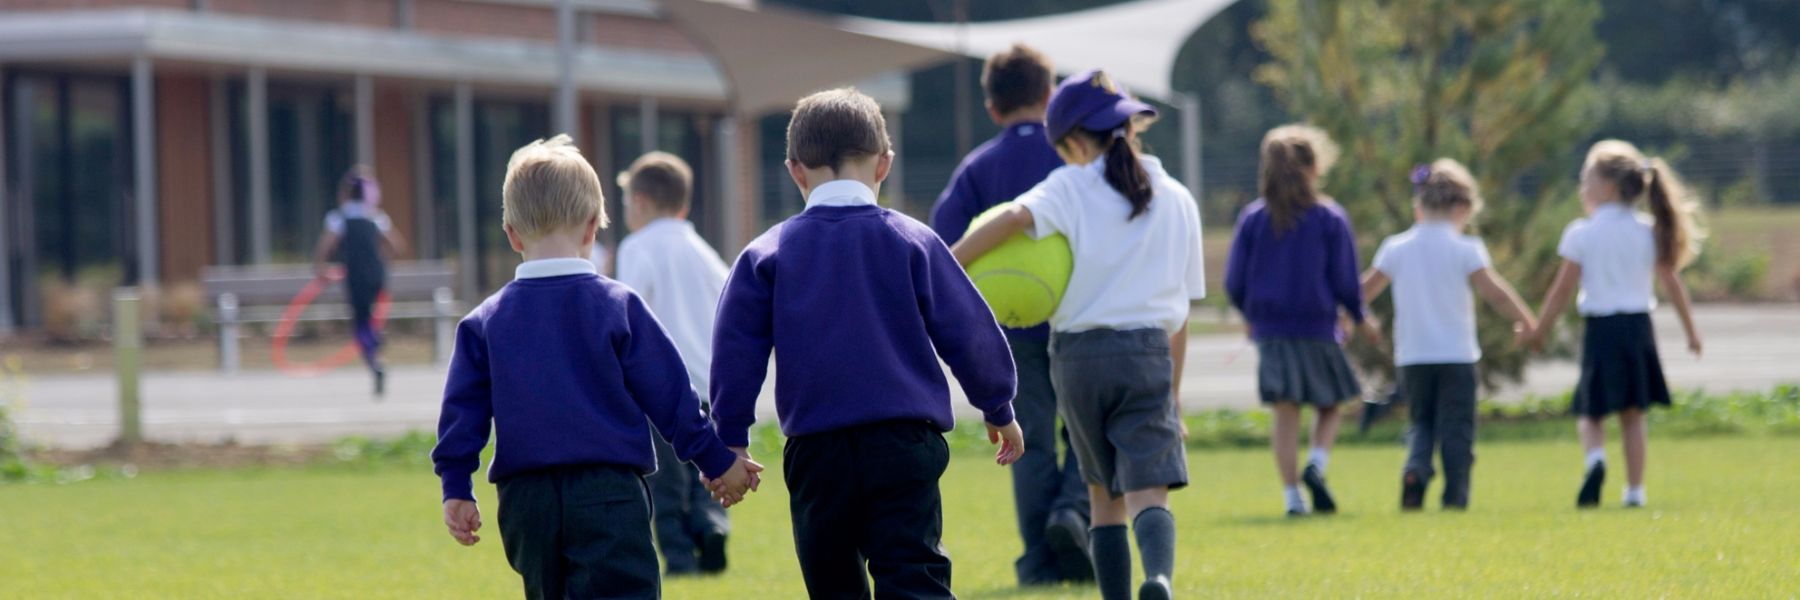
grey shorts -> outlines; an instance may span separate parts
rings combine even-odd
[[[1090,485],[1103,486],[1115,496],[1131,491],[1161,487],[1178,488],[1187,485],[1186,451],[1179,433],[1179,423],[1171,405],[1172,367],[1167,334],[1159,329],[1116,330],[1101,329],[1074,333],[1054,333],[1051,343],[1051,377],[1058,401],[1058,409],[1066,425],[1084,478]]]

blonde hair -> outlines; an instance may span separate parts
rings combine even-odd
[[[1648,157],[1632,144],[1615,138],[1598,142],[1590,149],[1585,162],[1595,175],[1613,183],[1617,188],[1620,201],[1629,206],[1647,197],[1648,209],[1654,219],[1653,233],[1659,266],[1680,269],[1690,263],[1698,254],[1697,245],[1704,235],[1695,221],[1696,206],[1676,172],[1661,158]]]
[[[560,134],[548,140],[540,139],[524,146],[513,153],[509,161],[503,185],[503,221],[525,239],[534,239],[568,227],[581,226],[597,218],[599,228],[608,227],[608,220],[603,207],[603,194],[598,176],[567,134]]]
[[[1275,231],[1279,233],[1291,229],[1302,214],[1316,204],[1318,193],[1315,187],[1315,175],[1321,179],[1335,163],[1339,155],[1338,147],[1321,128],[1303,124],[1289,124],[1272,129],[1264,137],[1261,148],[1261,163],[1259,171],[1259,191],[1270,214]]]
[[[1481,211],[1485,203],[1479,192],[1476,181],[1464,165],[1454,159],[1440,158],[1422,169],[1423,173],[1414,173],[1414,202],[1427,214],[1441,215],[1460,207],[1467,207],[1472,215]]]

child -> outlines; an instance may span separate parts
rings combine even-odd
[[[1433,475],[1432,452],[1440,444],[1446,482],[1441,502],[1446,510],[1467,508],[1476,424],[1477,379],[1476,364],[1480,357],[1471,285],[1490,305],[1514,320],[1516,332],[1528,331],[1536,325],[1528,309],[1509,283],[1491,268],[1489,256],[1481,238],[1461,234],[1471,219],[1481,210],[1483,201],[1468,170],[1452,159],[1440,159],[1431,165],[1418,167],[1413,174],[1415,227],[1384,240],[1362,282],[1364,298],[1374,300],[1392,281],[1395,297],[1394,344],[1399,377],[1411,410],[1408,457],[1402,475],[1401,508],[1408,511],[1422,508],[1426,486]]]
[[[1354,233],[1340,206],[1317,192],[1317,184],[1337,158],[1337,148],[1320,129],[1303,125],[1287,125],[1270,130],[1261,144],[1260,199],[1246,206],[1235,228],[1225,281],[1233,306],[1244,314],[1260,356],[1258,383],[1261,401],[1272,406],[1276,417],[1271,438],[1289,517],[1309,513],[1297,485],[1303,478],[1313,499],[1312,509],[1323,514],[1335,513],[1336,505],[1324,479],[1328,460],[1341,418],[1339,405],[1357,397],[1361,389],[1341,346],[1344,336],[1338,325],[1340,307],[1371,339],[1379,337],[1371,322],[1365,321]],[[1312,448],[1303,476],[1295,471],[1301,406],[1312,406],[1317,412],[1311,436]]]
[[[726,276],[726,265],[686,219],[690,208],[691,168],[676,155],[656,151],[638,158],[618,182],[626,195],[626,222],[632,233],[619,244],[617,281],[631,287],[665,326],[685,364],[686,371],[696,390],[707,390],[714,313]],[[654,500],[656,537],[669,575],[721,572],[726,567],[725,544],[730,524],[724,510],[710,498],[698,475],[674,456],[673,448],[660,437],[654,437],[659,471],[648,478]]]
[[[1020,585],[1041,585],[1094,579],[1087,546],[1088,498],[1072,448],[1059,468],[1057,454],[1058,433],[1067,445],[1067,430],[1057,431],[1057,401],[1049,373],[1049,326],[1005,330],[1019,380],[1014,406],[1027,443],[1023,457],[1012,466],[1013,496],[1024,552],[1013,564]],[[992,55],[984,65],[982,81],[991,118],[1005,129],[966,156],[933,208],[931,225],[947,245],[958,243],[975,217],[1000,203],[1009,202],[1041,181],[1063,163],[1043,133],[1046,108],[1055,79],[1048,60],[1035,50],[1021,44]]]
[[[996,461],[1011,465],[1022,451],[1021,434],[1010,405],[1016,382],[1005,339],[986,304],[936,235],[927,226],[876,205],[877,187],[887,177],[893,158],[880,107],[869,97],[849,88],[807,95],[796,106],[787,132],[789,174],[807,199],[805,209],[752,241],[736,261],[721,299],[715,331],[711,382],[715,424],[726,444],[747,458],[749,435],[772,349],[780,366],[774,395],[781,429],[789,438],[783,453],[796,550],[809,596],[816,598],[867,598],[872,577],[875,597],[949,598],[951,563],[941,547],[942,503],[937,483],[948,463],[948,448],[941,434],[952,427],[951,405],[939,358],[949,365],[973,405],[984,413],[990,440],[1003,444]]]
[[[1655,307],[1654,286],[1658,281],[1675,305],[1693,355],[1700,356],[1703,343],[1692,317],[1688,292],[1678,274],[1694,257],[1695,228],[1690,200],[1678,177],[1663,160],[1646,158],[1635,146],[1617,139],[1597,142],[1588,152],[1581,174],[1581,199],[1588,216],[1571,223],[1564,232],[1557,252],[1565,259],[1542,306],[1537,328],[1528,337],[1528,342],[1539,346],[1579,284],[1578,311],[1586,318],[1579,382],[1573,396],[1573,409],[1586,455],[1586,473],[1576,501],[1579,508],[1597,507],[1605,478],[1604,417],[1618,413],[1626,456],[1628,485],[1622,503],[1627,507],[1642,507],[1647,500],[1643,484],[1647,439],[1645,411],[1654,405],[1671,404],[1648,313]],[[1652,214],[1647,219],[1631,209],[1642,201]]]
[[[1139,547],[1145,580],[1139,588],[1139,598],[1167,598],[1171,596],[1176,531],[1167,495],[1188,483],[1178,397],[1191,302],[1205,296],[1199,211],[1189,191],[1165,172],[1157,159],[1140,155],[1136,135],[1156,113],[1153,108],[1124,94],[1099,70],[1073,75],[1057,87],[1048,105],[1047,135],[1066,163],[993,220],[968,234],[953,251],[966,266],[1021,230],[1037,238],[1059,232],[1068,238],[1075,258],[1069,285],[1051,320],[1051,378],[1088,487],[1093,514],[1090,545],[1102,598],[1128,599],[1132,580],[1131,553],[1126,528],[1128,516]]]
[[[335,253],[344,266],[342,275],[352,310],[354,337],[367,366],[373,375],[375,394],[379,397],[385,393],[385,371],[379,359],[380,335],[373,323],[373,306],[385,286],[387,260],[404,249],[404,243],[398,232],[393,230],[389,218],[379,209],[380,193],[379,186],[367,167],[359,165],[346,172],[339,185],[339,207],[329,212],[315,252],[315,272],[321,277],[328,277],[325,266]]]
[[[522,577],[527,598],[601,597],[656,598],[660,588],[644,475],[655,471],[656,459],[646,419],[672,443],[680,460],[693,460],[708,477],[716,478],[721,498],[728,505],[741,499],[761,466],[733,455],[708,427],[676,347],[642,300],[624,285],[597,275],[585,257],[598,229],[606,224],[598,178],[566,135],[524,146],[511,157],[503,185],[503,224],[510,245],[524,257],[513,281],[473,310],[459,325],[432,459],[443,486],[445,522],[452,536],[466,546],[478,542],[481,520],[469,481],[492,429],[497,441],[488,479],[498,484],[500,536],[510,564]]]

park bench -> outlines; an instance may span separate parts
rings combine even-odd
[[[287,265],[217,266],[204,268],[202,279],[207,295],[214,303],[219,334],[220,367],[223,372],[235,372],[239,366],[239,343],[242,325],[279,322],[291,301],[315,276],[311,264]],[[404,319],[430,319],[434,321],[434,356],[440,363],[448,357],[453,341],[454,327],[462,312],[452,292],[456,279],[455,261],[402,261],[389,264],[387,288],[390,304],[386,317],[389,321]],[[309,304],[296,320],[307,322],[350,320],[351,311],[342,282],[333,282]]]

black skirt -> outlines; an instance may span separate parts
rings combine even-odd
[[[1625,409],[1647,409],[1654,405],[1671,405],[1671,399],[1656,346],[1651,319],[1647,313],[1632,313],[1586,318],[1579,382],[1573,397],[1572,410],[1576,415],[1599,418]]]

